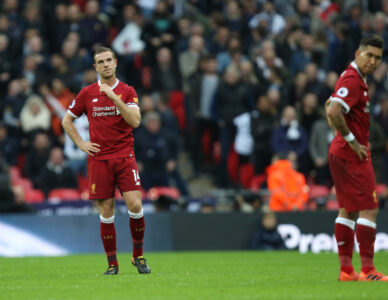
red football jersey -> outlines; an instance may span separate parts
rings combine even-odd
[[[94,154],[90,159],[102,160],[126,157],[130,155],[134,155],[133,150],[133,136],[132,129],[121,116],[119,111],[111,99],[107,97],[105,93],[100,93],[100,81],[99,81],[82,89],[70,105],[68,111],[72,116],[77,118],[86,113],[89,123],[90,141],[100,145],[100,152]],[[128,106],[139,110],[137,95],[133,87],[131,87],[117,80],[112,89]]]
[[[369,143],[369,126],[370,122],[369,109],[370,106],[368,88],[365,77],[364,79],[359,71],[356,63],[352,62],[342,74],[336,84],[334,92],[331,96],[331,101],[335,101],[342,104],[345,112],[344,116],[348,127],[359,143],[368,147]],[[352,150],[341,134],[338,133],[330,145],[329,152],[344,159],[355,161],[359,161],[357,154]],[[368,148],[368,155],[370,160],[370,152]]]

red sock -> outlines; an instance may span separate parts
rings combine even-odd
[[[354,230],[350,227],[354,226],[354,221],[349,220],[344,218],[337,218],[335,225],[335,235],[337,243],[341,271],[345,272],[349,274],[354,271],[352,264],[352,258],[354,243]]]
[[[118,263],[116,255],[116,235],[114,223],[105,223],[101,222],[100,225],[100,231],[102,242],[104,247],[108,262],[108,265],[111,265],[118,266]]]
[[[132,237],[133,251],[133,257],[138,257],[143,255],[143,241],[144,237],[145,223],[143,213],[143,211],[139,212],[141,213],[136,214],[130,213],[130,221],[129,223]],[[132,217],[135,216],[136,218]]]
[[[376,232],[375,225],[373,222],[363,218],[359,218],[357,222],[356,236],[359,244],[361,263],[361,272],[367,273],[374,268],[373,260],[374,252],[374,244],[376,236]]]

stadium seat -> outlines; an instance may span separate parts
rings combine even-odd
[[[254,175],[251,180],[250,185],[250,189],[254,191],[256,191],[260,190],[262,185],[266,182],[267,178],[267,175],[265,174],[257,174],[259,175]]]
[[[10,168],[9,166],[9,171],[11,178],[12,184],[16,178],[17,179],[18,179],[22,177],[20,172],[19,168],[15,166],[11,166]]]
[[[253,164],[247,163],[240,166],[239,171],[239,173],[240,183],[243,188],[250,188],[251,184],[251,181],[254,175],[254,168]]]
[[[24,178],[20,177],[18,178],[14,178],[12,181],[12,185],[15,186],[21,186],[24,190],[28,190],[33,189],[33,185],[31,180]]]
[[[41,190],[37,189],[26,189],[28,190],[24,190],[24,195],[26,202],[30,204],[33,203],[43,203],[45,200],[45,196],[43,192]]]
[[[321,197],[327,197],[330,195],[330,191],[328,187],[324,185],[310,185],[309,188],[309,198],[311,199],[315,199]]]
[[[76,201],[81,200],[81,196],[80,192],[76,189],[66,188],[59,188],[53,190],[49,192],[48,198],[49,202],[68,201]]]
[[[186,111],[185,106],[184,95],[182,91],[176,90],[178,91],[171,91],[168,105],[176,117],[178,121],[178,123],[179,129],[184,130],[186,129]]]
[[[329,199],[326,204],[326,209],[329,210],[338,210],[339,208],[339,207],[338,203],[336,199]]]
[[[231,148],[227,158],[227,165],[228,173],[229,177],[232,182],[238,182],[239,178],[239,171],[238,173],[239,167],[239,159],[238,155],[234,149],[235,148]]]
[[[376,187],[376,191],[377,195],[382,197],[386,196],[387,188],[385,184],[377,184]]]
[[[145,197],[151,200],[155,200],[160,197],[159,196],[163,195],[168,196],[174,199],[175,199],[179,198],[180,194],[179,190],[177,188],[173,187],[154,187],[150,189],[149,189]]]
[[[327,186],[323,185],[322,185],[313,184],[309,185],[309,199],[307,204],[307,208],[311,210],[314,210],[318,207],[316,206],[323,207],[327,206],[327,202],[330,194],[330,190]]]

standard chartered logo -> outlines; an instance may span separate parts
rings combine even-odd
[[[116,106],[105,106],[101,107],[93,107],[92,117],[99,117],[112,116],[119,115],[120,113],[117,108]]]

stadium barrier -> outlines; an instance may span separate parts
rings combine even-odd
[[[205,250],[234,250],[249,249],[252,236],[260,221],[260,214],[228,213],[200,214],[196,213],[155,213],[146,215],[146,235],[144,243],[145,251],[182,251]],[[69,216],[16,215],[0,215],[0,256],[57,255],[64,255],[80,253],[90,253],[103,251],[99,233],[99,217],[97,213],[87,215]],[[317,253],[323,251],[337,251],[336,245],[333,235],[335,212],[299,212],[278,214],[279,226],[279,231],[284,238],[287,248],[297,250],[303,253],[310,251]],[[131,250],[131,242],[127,215],[119,211],[116,215],[117,247],[119,251],[127,252]],[[378,232],[375,247],[376,251],[388,250],[388,211],[381,211],[378,223]]]

